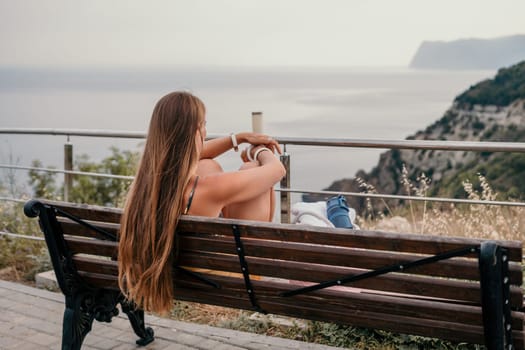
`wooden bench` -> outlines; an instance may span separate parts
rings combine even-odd
[[[515,349],[524,349],[524,317],[522,241],[491,241],[464,238],[337,229],[185,216],[180,221],[177,232],[180,236],[179,264],[174,270],[175,299],[257,311],[302,318],[439,338],[452,341],[484,344],[490,349],[504,349],[510,341]],[[122,210],[70,203],[32,200],[25,204],[26,216],[39,217],[59,285],[66,298],[63,326],[63,349],[79,349],[94,320],[110,322],[117,313],[117,303],[128,316],[134,331],[140,338],[136,343],[143,345],[153,341],[153,331],[144,325],[144,312],[136,309],[122,297],[117,285],[116,237]]]

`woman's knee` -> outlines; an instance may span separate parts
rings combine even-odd
[[[259,166],[259,163],[254,161],[249,161],[251,162],[245,162],[240,166],[239,170],[245,170],[255,168]]]
[[[202,176],[210,174],[219,173],[223,172],[223,170],[221,166],[218,162],[213,159],[202,159],[198,162],[197,171],[198,176]]]

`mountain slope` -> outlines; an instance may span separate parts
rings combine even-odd
[[[423,172],[431,181],[430,195],[466,197],[461,183],[466,179],[472,180],[480,173],[488,178],[490,184],[501,194],[501,198],[525,199],[525,160],[525,153],[504,153],[410,150],[390,150],[380,155],[379,164],[369,172],[360,171],[354,176],[361,178],[376,188],[379,193],[392,194],[406,194],[402,181],[402,167],[406,165],[408,177],[414,182]],[[406,139],[425,140],[498,141],[525,142],[525,61],[508,68],[500,69],[494,79],[487,80],[473,86],[456,98],[451,108],[438,120],[423,131],[419,131]],[[361,192],[360,184],[353,178],[334,182],[327,190]],[[358,198],[348,198],[351,205],[358,209],[363,209],[364,201]],[[320,197],[304,196],[304,200],[315,200]]]

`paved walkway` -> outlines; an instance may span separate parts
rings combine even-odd
[[[341,349],[332,347],[266,336],[171,320],[147,315],[146,324],[155,330],[155,341],[143,348],[139,347],[135,344],[136,337],[125,315],[119,315],[110,323],[94,322],[92,331],[87,335],[82,349],[112,349],[116,350],[133,349],[161,350],[183,350],[196,349],[231,350],[286,349],[329,350]],[[32,350],[37,349],[59,349],[61,344],[62,322],[62,316],[64,308],[64,299],[62,294],[51,292],[14,283],[0,280],[0,349]]]

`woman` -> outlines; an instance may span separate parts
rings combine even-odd
[[[172,251],[175,247],[175,232],[180,215],[185,214],[215,217],[221,216],[232,218],[270,221],[273,215],[274,201],[273,187],[285,174],[285,170],[273,151],[281,151],[276,141],[265,135],[250,133],[243,133],[205,142],[206,134],[205,106],[197,97],[185,92],[173,92],[160,99],[154,109],[150,123],[147,139],[139,168],[129,192],[122,217],[119,247],[119,286],[126,296],[144,310],[163,313],[170,310],[173,297],[171,266],[172,262]],[[213,158],[233,148],[237,151],[239,143],[250,143],[251,147],[241,153],[242,164],[240,171],[224,172]]]

